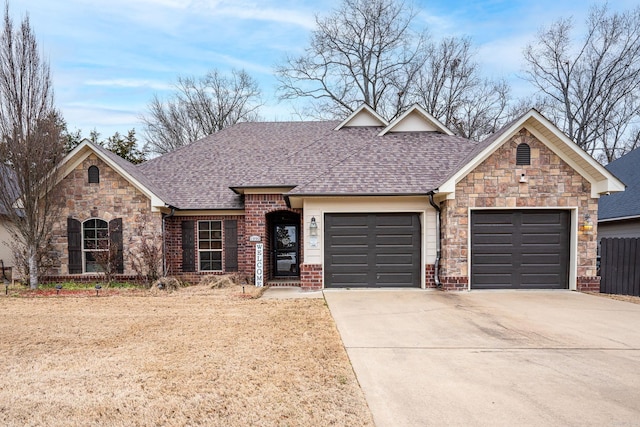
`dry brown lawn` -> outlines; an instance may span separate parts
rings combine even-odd
[[[372,418],[328,309],[322,299],[268,300],[246,298],[239,287],[212,290],[206,287],[196,286],[170,293],[154,291],[93,294],[35,297],[0,296],[0,426],[196,426],[317,426],[334,425],[357,426],[373,425]]]

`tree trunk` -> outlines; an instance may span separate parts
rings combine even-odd
[[[29,248],[29,272],[30,288],[33,290],[37,289],[38,285],[38,268],[36,256],[37,250],[34,248]]]

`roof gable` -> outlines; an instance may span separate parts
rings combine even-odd
[[[336,131],[346,127],[378,127],[387,126],[388,122],[374,110],[366,104],[363,104],[357,109],[335,128]]]
[[[84,139],[81,143],[70,152],[63,160],[60,167],[62,171],[59,178],[60,181],[69,174],[89,156],[93,153],[132,185],[150,199],[152,208],[166,206],[165,197],[161,196],[159,191],[139,172],[133,164],[104,148]]]
[[[510,140],[517,132],[524,128],[530,132],[573,169],[591,183],[591,197],[597,198],[603,193],[624,191],[624,184],[584,151],[553,124],[535,109],[531,110],[487,138],[478,145],[477,149],[470,153],[460,166],[459,170],[451,176],[439,187],[439,191],[448,194],[447,198],[455,198],[455,185],[506,142]]]
[[[390,123],[378,136],[382,136],[388,133],[401,132],[440,132],[450,136],[454,134],[438,120],[421,107],[416,104]]]

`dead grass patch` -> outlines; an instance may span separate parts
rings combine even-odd
[[[163,425],[167,426],[200,425],[228,426],[373,425],[371,416],[327,307],[322,299],[276,300],[249,299],[240,295],[258,296],[261,290],[249,285],[243,295],[241,286],[213,289],[207,286],[186,287],[170,293],[158,290],[91,298],[58,297],[38,298],[0,297],[0,357],[3,362],[0,384],[0,425],[86,426],[91,425],[130,426]]]
[[[610,294],[595,292],[587,292],[588,294],[595,295],[608,298],[632,303],[636,304],[640,304],[640,297],[634,296],[624,295]]]

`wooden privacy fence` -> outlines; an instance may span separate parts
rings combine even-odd
[[[600,293],[640,296],[640,238],[602,238],[600,242],[600,274],[601,278]]]

